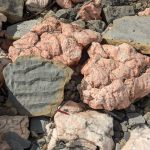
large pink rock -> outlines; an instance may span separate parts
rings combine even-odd
[[[78,17],[86,21],[91,20],[96,20],[101,19],[101,12],[102,8],[101,4],[101,0],[94,0],[90,1],[84,4],[79,11],[77,15]]]
[[[83,0],[56,0],[57,3],[60,7],[65,8],[70,8],[74,6],[74,4],[80,3],[85,1]]]
[[[85,47],[94,41],[100,42],[101,41],[101,37],[99,33],[93,31],[88,29],[83,30],[78,26],[73,25],[60,22],[60,21],[54,18],[47,18],[47,19],[43,21],[43,22],[32,29],[33,30],[22,37],[22,38],[14,42],[12,46],[9,49],[9,57],[14,61],[15,61],[17,57],[27,55],[40,56],[47,59],[51,59],[62,62],[63,63],[70,66],[78,63],[81,57],[83,48]]]
[[[138,13],[139,16],[150,16],[150,8],[146,8],[145,10]]]
[[[112,137],[113,131],[112,133],[113,127],[113,119],[109,116],[105,114],[90,110],[85,110],[83,106],[81,104],[73,102],[74,101],[68,101],[56,114],[54,117],[55,127],[56,128],[52,128],[52,124],[47,125],[47,131],[49,138],[50,136],[50,141],[48,146],[48,150],[53,150],[56,145],[57,141],[65,140],[64,141],[68,144],[66,144],[68,148],[71,147],[75,147],[73,148],[79,147],[79,149],[83,149],[94,150],[98,149],[95,147],[99,147],[99,149],[104,150],[112,150],[114,145],[113,141],[111,135]]]
[[[91,107],[95,109],[104,109],[109,110],[118,109],[122,109],[127,107],[137,99],[141,98],[150,93],[150,57],[143,55],[139,53],[131,46],[125,43],[118,46],[108,45],[101,45],[98,43],[93,42],[92,46],[89,48],[88,53],[90,58],[86,64],[82,68],[81,72],[84,76],[81,85],[80,90],[82,99],[86,103]]]

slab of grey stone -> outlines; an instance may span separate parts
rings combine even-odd
[[[10,26],[8,26],[7,31],[8,37],[11,39],[15,40],[19,39],[27,33],[35,26],[40,23],[42,19],[40,18],[31,20],[27,21],[24,21],[20,23],[14,24]]]
[[[23,15],[24,1],[25,0],[0,0],[0,12],[1,12],[7,16],[7,20],[11,23],[14,23],[19,21],[22,20]]]
[[[147,112],[144,116],[145,119],[148,125],[150,125],[150,112]]]
[[[131,16],[135,15],[134,8],[135,7],[131,6],[127,5],[129,6],[110,6],[103,8],[103,10],[104,16],[108,24],[109,23],[110,23],[114,20],[118,18],[120,18],[126,16]]]
[[[9,96],[8,98],[11,103],[16,107],[20,115],[37,116],[53,116],[57,108],[63,100],[64,96],[64,87],[66,83],[70,80],[72,73],[72,69],[60,63],[57,63],[53,61],[49,61],[39,57],[34,57],[28,56],[30,57],[20,57],[13,63],[6,66],[3,72],[5,81],[9,91]]]
[[[129,126],[131,127],[137,125],[144,124],[145,123],[145,119],[144,118],[141,114],[137,113],[127,113],[127,116],[129,120],[128,121]]]
[[[130,44],[136,48],[141,52],[145,54],[150,54],[150,16],[128,16],[121,18],[113,21],[113,25],[111,28],[107,28],[105,32],[103,34],[103,39],[106,40],[107,43],[112,44],[117,44],[126,43]]]

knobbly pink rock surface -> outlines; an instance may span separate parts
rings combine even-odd
[[[56,0],[57,3],[60,7],[65,8],[70,8],[74,6],[74,4],[80,3],[85,1],[83,0]]]
[[[124,150],[149,150],[150,148],[150,129],[148,127],[144,127],[142,128],[137,128],[132,131],[131,131],[129,140],[127,142],[123,148],[121,149]]]
[[[82,29],[78,26],[73,25],[60,22],[59,20],[50,17],[45,20],[40,24],[33,28],[32,31],[23,36],[22,38],[14,42],[12,46],[9,49],[9,57],[14,61],[15,61],[17,57],[27,55],[40,56],[47,59],[51,59],[62,62],[63,63],[70,66],[78,63],[81,57],[83,48],[88,45],[94,41],[99,42],[101,41],[101,37],[99,33],[93,31],[88,29]]]
[[[101,15],[102,6],[101,8],[101,0],[93,0],[89,2],[88,2],[83,5],[79,11],[77,16],[82,19],[86,21],[91,20],[96,20],[101,18],[100,14]]]
[[[150,8],[146,8],[145,10],[138,13],[139,16],[150,16]]]
[[[73,102],[74,101],[69,101],[61,108],[60,109],[61,111],[65,111],[65,113],[61,112],[57,112],[55,116],[54,115],[55,129],[54,127],[51,131],[51,125],[50,123],[47,127],[47,131],[49,138],[50,136],[50,141],[48,146],[48,150],[49,150],[53,149],[56,145],[57,141],[62,140],[66,141],[68,146],[73,146],[73,145],[84,149],[95,150],[97,145],[101,150],[112,150],[113,148],[113,141],[111,137],[112,135],[113,123],[113,119],[107,115],[105,114],[90,110],[85,110],[81,104]]]
[[[100,45],[99,43],[93,42],[91,47],[89,48],[88,53],[90,58],[86,64],[82,68],[81,72],[84,76],[83,81],[82,79],[80,90],[82,99],[86,103],[91,107],[95,109],[104,109],[109,110],[118,109],[122,109],[127,107],[137,99],[146,96],[150,91],[150,57],[143,55],[139,53],[131,46],[125,43],[118,46],[108,45]]]

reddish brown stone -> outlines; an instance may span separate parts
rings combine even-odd
[[[77,16],[82,19],[86,21],[91,20],[97,20],[101,18],[100,14],[101,15],[102,6],[101,8],[101,0],[92,0],[92,3],[91,1],[86,3],[81,7],[80,11],[79,11]]]
[[[150,8],[146,8],[145,10],[138,13],[139,16],[150,16]]]
[[[9,49],[9,57],[14,61],[15,61],[17,57],[27,55],[40,56],[47,59],[51,59],[62,62],[63,63],[70,66],[78,63],[81,57],[82,51],[84,47],[88,45],[94,41],[100,42],[101,41],[101,37],[99,33],[86,29],[84,30],[75,25],[67,24],[63,23],[58,20],[54,18],[47,18],[47,19],[43,21],[40,25],[38,25],[32,29],[33,30],[22,37],[22,38],[14,42],[12,46]]]
[[[127,107],[133,102],[137,99],[143,97],[148,94],[149,94],[150,90],[150,69],[147,68],[150,66],[150,57],[137,53],[133,47],[125,43],[118,46],[108,45],[102,45],[94,42],[88,51],[90,58],[84,66],[81,71],[84,76],[81,85],[81,94],[83,101],[91,107],[95,109],[104,109],[109,110],[118,109],[122,109]]]

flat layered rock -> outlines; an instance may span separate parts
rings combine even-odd
[[[81,97],[85,103],[86,103],[91,107],[95,109],[104,109],[109,110],[118,109],[122,109],[126,108],[132,103],[136,100],[141,98],[149,94],[150,90],[150,57],[143,55],[139,53],[131,46],[125,43],[118,46],[108,45],[102,45],[93,42],[91,47],[89,48],[88,53],[90,58],[87,63],[83,67],[81,72],[84,76],[83,80],[82,80],[80,89]]]
[[[83,49],[94,41],[99,42],[101,41],[101,35],[97,32],[87,29],[83,29],[78,26],[70,24],[64,23],[52,17],[48,17],[40,24],[34,27],[31,31],[26,34],[20,39],[14,42],[12,47],[10,45],[9,52],[9,57],[14,61],[19,57],[24,55],[29,56],[39,56],[47,59],[50,60],[52,59],[63,63],[64,64],[69,66],[78,64],[79,61],[81,57]]]
[[[28,117],[24,116],[0,116],[0,137],[1,137],[5,134],[10,133],[8,132],[12,132],[16,134],[22,138],[27,139],[28,139],[29,135],[29,129],[28,131],[29,122]]]
[[[17,22],[21,20],[23,16],[24,0],[0,0],[0,12],[1,12],[5,15],[6,15],[9,22],[13,23]]]
[[[16,107],[18,112],[22,115],[35,116],[43,116],[41,115],[49,116],[53,115],[57,108],[59,106],[63,99],[64,93],[64,87],[66,83],[70,80],[72,74],[72,70],[70,68],[58,63],[57,63],[40,58],[36,57],[19,57],[14,63],[7,65],[3,72],[6,84],[8,88],[9,92],[9,101]]]
[[[126,17],[122,17],[124,18],[117,19],[113,22],[113,26],[112,27],[107,29],[105,33],[103,34],[103,38],[110,44],[120,44],[125,42],[130,44],[136,48],[141,52],[144,54],[150,54],[150,32],[149,28],[150,24],[150,17],[148,16],[141,16],[143,17],[137,16],[128,16]]]
[[[54,149],[57,143],[57,141],[61,141],[62,140],[66,142],[67,147],[73,148],[73,147],[81,149],[96,150],[97,148],[95,147],[97,147],[102,150],[112,150],[114,145],[112,138],[113,123],[113,119],[109,116],[95,111],[89,110],[84,110],[84,108],[81,104],[73,102],[74,101],[68,101],[61,109],[60,107],[60,112],[58,111],[55,116],[54,118],[55,126],[56,128],[51,129],[51,125],[50,123],[47,127],[48,136],[50,137],[50,141],[48,146],[48,150],[50,150]]]

